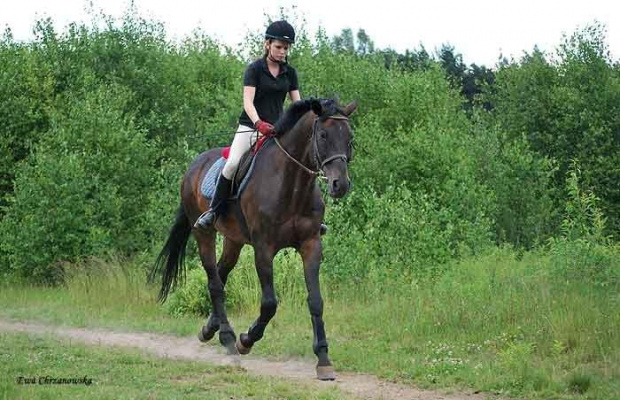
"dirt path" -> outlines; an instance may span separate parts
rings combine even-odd
[[[251,356],[233,357],[223,354],[219,347],[201,344],[197,338],[182,338],[164,335],[145,333],[124,333],[99,330],[50,326],[33,323],[11,322],[0,319],[0,331],[23,332],[31,334],[53,334],[57,336],[92,345],[129,347],[142,349],[158,356],[167,358],[204,361],[217,365],[238,365],[253,375],[274,377],[297,381],[320,387],[336,386],[342,391],[361,399],[444,400],[481,400],[488,397],[478,394],[443,394],[436,392],[421,390],[407,386],[383,381],[371,375],[339,372],[335,382],[319,382],[315,376],[315,364],[301,361],[268,361]]]

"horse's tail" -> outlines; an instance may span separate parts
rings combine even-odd
[[[158,297],[158,301],[162,303],[165,301],[171,289],[174,288],[179,280],[184,278],[184,261],[187,242],[191,232],[192,227],[186,215],[183,204],[181,204],[177,211],[175,221],[170,230],[170,234],[165,244],[157,258],[153,269],[150,275],[151,282],[164,266],[162,277],[162,285]]]

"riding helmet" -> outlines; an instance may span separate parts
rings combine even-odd
[[[295,43],[295,32],[293,27],[286,21],[282,20],[283,21],[277,21],[270,24],[266,31],[265,36],[266,39],[271,39],[280,40],[289,43]]]

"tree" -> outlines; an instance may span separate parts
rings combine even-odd
[[[360,29],[357,33],[357,54],[362,55],[370,54],[374,52],[374,43],[367,34],[364,29]]]
[[[494,72],[483,65],[479,66],[472,63],[463,76],[463,80],[462,95],[469,101],[466,105],[466,110],[471,110],[477,100],[482,94],[485,88],[490,88],[494,85],[495,77]],[[488,111],[492,108],[491,102],[487,99],[481,104],[484,109]]]
[[[608,218],[611,233],[620,234],[620,163],[620,117],[620,71],[612,64],[606,44],[604,28],[594,24],[566,38],[558,50],[558,57],[549,62],[545,54],[536,49],[530,54],[526,54],[520,61],[501,68],[497,74],[496,93],[493,97],[496,119],[508,136],[515,140],[522,136],[526,137],[532,149],[557,162],[558,168],[554,181],[556,207],[562,209],[567,195],[565,187],[566,176],[574,159],[581,165],[583,183],[588,190],[592,190],[601,200],[601,207]]]
[[[355,51],[355,46],[353,33],[350,28],[346,28],[341,31],[341,34],[333,37],[332,41],[332,45],[333,49],[337,52],[354,53]]]
[[[440,63],[446,72],[447,76],[450,78],[454,85],[458,87],[462,86],[466,69],[467,69],[462,60],[462,55],[455,52],[455,48],[447,44],[443,44],[438,54]]]

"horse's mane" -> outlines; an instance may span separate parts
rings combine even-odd
[[[338,105],[338,101],[335,99],[323,99],[307,98],[309,99],[298,100],[290,106],[287,109],[274,125],[274,129],[277,136],[281,136],[293,128],[297,123],[307,112],[312,110],[322,119],[339,113],[343,113],[343,109]]]

